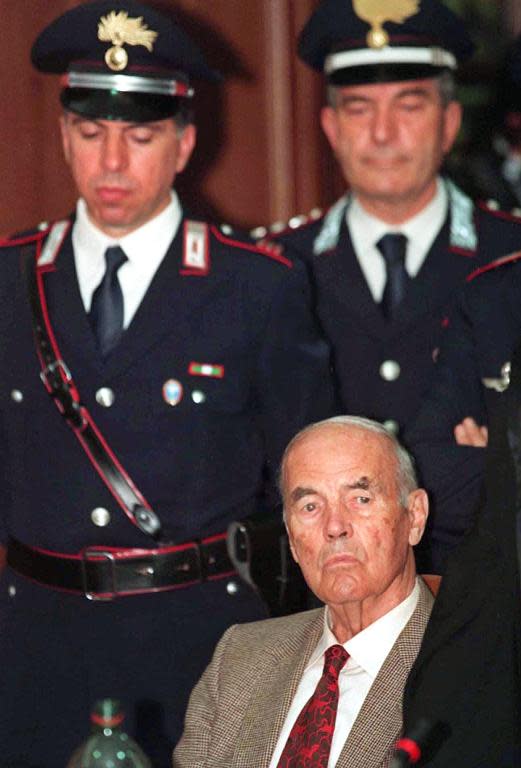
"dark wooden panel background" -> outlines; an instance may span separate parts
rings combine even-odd
[[[320,77],[307,70],[295,57],[295,37],[318,0],[160,0],[157,4],[179,8],[192,31],[202,43],[212,63],[227,75],[226,84],[214,92],[202,87],[198,100],[199,145],[197,154],[179,184],[184,196],[196,213],[212,213],[220,220],[246,226],[280,220],[334,200],[342,186],[318,125],[317,114],[323,97]],[[38,221],[66,214],[74,204],[74,192],[62,158],[57,128],[58,86],[55,78],[33,72],[28,61],[32,41],[45,24],[61,12],[78,4],[76,0],[0,0],[2,27],[2,49],[0,73],[2,116],[0,123],[0,234],[29,227]],[[519,0],[505,0],[506,27],[513,31],[521,25]]]

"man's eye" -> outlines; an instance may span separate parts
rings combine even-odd
[[[355,115],[364,114],[368,109],[366,104],[362,102],[349,102],[342,105],[342,109],[345,114],[351,115]]]
[[[369,504],[371,500],[370,497],[364,496],[358,496],[357,498],[356,496],[356,501],[362,505],[364,505]]]
[[[418,110],[422,108],[424,102],[417,99],[412,100],[402,101],[401,104],[402,109],[406,111],[414,111]]]
[[[312,512],[316,510],[316,504],[313,502],[309,502],[304,506],[304,510],[307,512]]]
[[[134,142],[138,144],[147,144],[151,142],[153,134],[147,131],[146,133],[135,133],[131,134],[131,137]]]
[[[80,130],[80,134],[83,139],[91,139],[96,138],[99,134],[99,130],[95,127],[82,127]]]

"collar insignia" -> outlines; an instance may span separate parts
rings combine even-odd
[[[143,17],[129,18],[126,11],[112,11],[100,19],[98,26],[98,39],[103,42],[112,42],[112,47],[107,50],[105,56],[105,62],[110,69],[118,72],[125,69],[128,63],[128,54],[122,45],[142,45],[151,53],[158,33],[149,29],[143,21]]]
[[[383,28],[383,24],[389,21],[400,24],[418,12],[420,0],[353,0],[353,7],[356,14],[370,25],[371,29],[367,36],[367,44],[370,48],[377,49],[383,48],[389,44],[389,35]]]

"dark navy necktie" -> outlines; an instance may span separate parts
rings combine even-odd
[[[390,234],[385,235],[378,241],[377,246],[385,260],[387,279],[381,304],[382,312],[387,320],[393,319],[396,315],[396,310],[404,298],[410,278],[405,267],[405,259],[407,243],[407,237],[402,234]]]
[[[106,358],[119,342],[123,332],[124,306],[123,294],[118,277],[118,270],[127,260],[127,256],[119,246],[115,246],[105,249],[106,270],[103,278],[93,294],[90,315],[90,320],[98,342],[98,346],[102,356]]]

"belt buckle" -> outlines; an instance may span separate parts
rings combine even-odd
[[[81,562],[82,584],[84,594],[87,599],[93,601],[100,601],[105,602],[112,601],[118,594],[116,583],[115,557],[111,552],[101,549],[92,548],[87,547],[81,551]],[[88,590],[87,586],[88,580],[87,567],[87,563],[98,561],[101,557],[110,563],[111,585],[111,591],[104,593],[98,593]]]
[[[66,382],[70,382],[72,378],[69,369],[63,360],[59,359],[54,362],[46,366],[40,373],[40,377],[49,392],[55,389],[49,381],[49,377],[54,375],[57,371],[61,371]]]
[[[55,401],[62,415],[77,428],[83,428],[86,422],[79,403],[75,398],[73,394],[71,385],[72,381],[72,376],[67,366],[63,360],[59,359],[46,366],[40,373],[40,377],[48,393]]]

